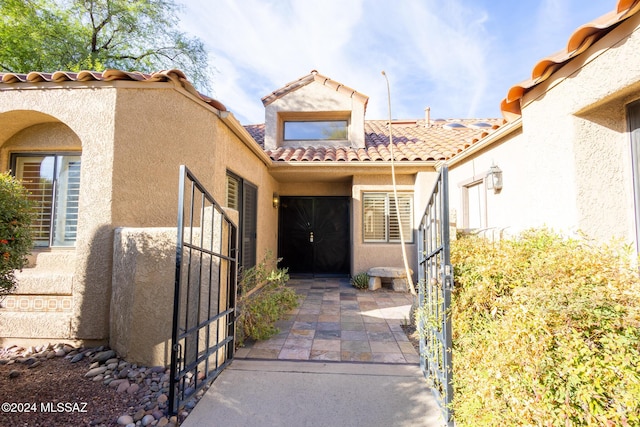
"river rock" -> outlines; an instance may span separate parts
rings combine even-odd
[[[107,367],[103,366],[101,367],[96,367],[89,370],[84,376],[87,378],[91,378],[104,373],[107,369]]]
[[[131,416],[127,415],[123,415],[118,418],[117,423],[119,425],[124,425],[133,424],[134,422],[133,418]]]

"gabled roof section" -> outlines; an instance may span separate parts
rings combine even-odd
[[[428,126],[425,120],[392,121],[392,132],[395,160],[403,162],[448,160],[498,129],[504,123],[502,119],[475,119],[471,120],[434,120]],[[365,131],[365,148],[313,146],[309,147],[278,147],[276,150],[264,150],[274,162],[386,162],[391,161],[391,153],[389,147],[389,128],[387,120],[367,120],[364,125]],[[244,126],[258,144],[264,147],[265,124]]]
[[[27,74],[15,73],[0,73],[0,90],[4,84],[9,85],[25,83],[38,83],[42,82],[65,83],[65,82],[118,81],[153,82],[173,82],[179,85],[197,98],[220,111],[227,111],[226,107],[220,102],[212,98],[206,96],[198,92],[192,84],[187,80],[186,76],[182,71],[175,69],[156,72],[151,74],[147,74],[138,72],[129,72],[113,69],[108,69],[102,72],[90,71],[81,71],[77,73],[64,71],[57,71],[52,73],[38,72],[31,72]]]
[[[301,88],[313,82],[317,82],[335,91],[343,94],[349,97],[359,98],[366,108],[368,97],[347,86],[333,80],[319,73],[315,70],[313,70],[307,75],[287,84],[283,87],[262,98],[262,102],[265,107],[288,94]]]
[[[501,110],[505,118],[510,121],[521,116],[521,100],[527,92],[537,85],[545,81],[559,69],[568,62],[580,55],[591,46],[622,22],[640,11],[640,0],[618,0],[616,9],[576,29],[568,40],[566,48],[539,61],[533,68],[531,78],[517,84],[510,88],[506,97],[501,103]]]

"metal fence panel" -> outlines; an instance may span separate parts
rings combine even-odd
[[[171,365],[169,399],[169,411],[173,415],[200,390],[212,382],[233,359],[235,344],[235,310],[237,291],[237,228],[219,205],[184,164],[180,169],[178,221],[171,357]]]
[[[453,415],[451,404],[453,398],[452,347],[452,327],[450,313],[451,292],[453,287],[452,267],[450,261],[450,234],[448,192],[448,169],[446,165],[441,169],[418,228],[418,246],[419,308],[421,315],[418,325],[421,337],[420,346],[421,367],[431,386],[448,425],[453,426]]]

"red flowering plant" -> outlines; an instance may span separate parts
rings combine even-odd
[[[21,183],[9,173],[0,173],[0,298],[10,294],[15,288],[16,284],[15,271],[23,268],[27,261],[27,257],[32,247],[32,242],[30,226],[32,219],[32,205],[28,198],[28,193]]]

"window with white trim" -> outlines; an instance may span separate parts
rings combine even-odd
[[[487,227],[487,198],[485,182],[483,178],[476,178],[462,185],[463,225],[463,229],[481,229]]]
[[[400,242],[400,224],[406,243],[413,243],[413,198],[411,194],[403,193],[398,193],[398,204],[400,215],[400,221],[398,221],[398,216],[396,210],[395,201],[393,193],[363,193],[363,238],[364,242]]]
[[[38,247],[59,246],[74,246],[77,237],[80,185],[80,175],[81,157],[79,153],[63,153],[39,154],[13,154],[12,159],[12,169],[29,193],[29,197],[36,208],[36,215],[31,225],[33,234],[34,245]]]

